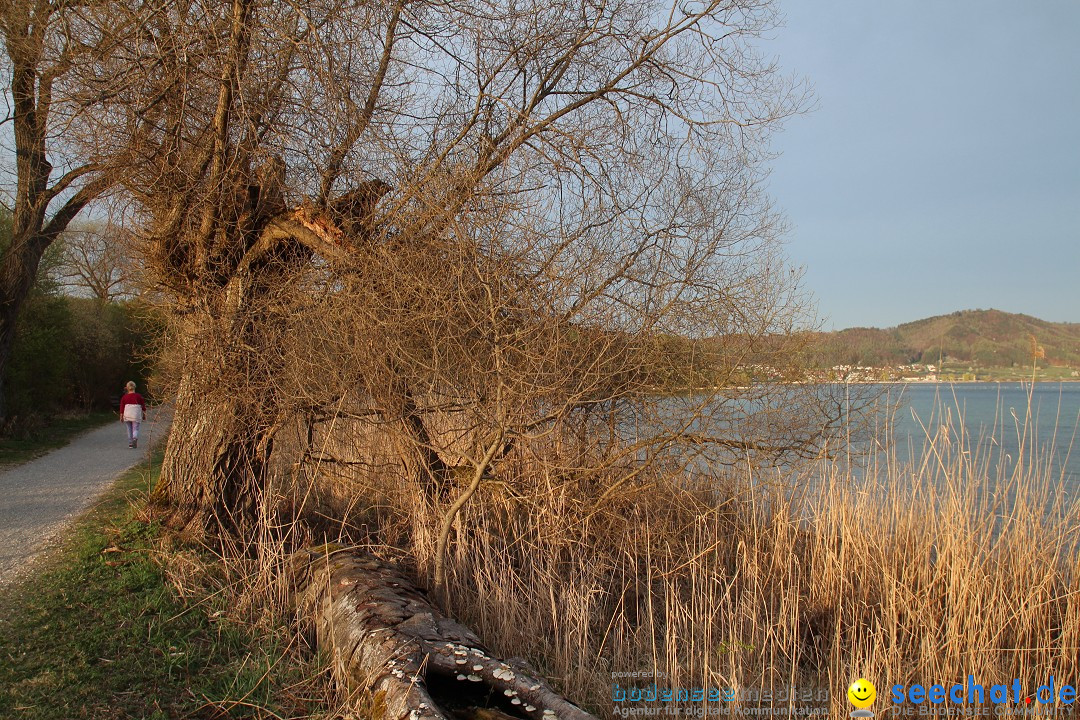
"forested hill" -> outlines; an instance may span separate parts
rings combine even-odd
[[[813,364],[819,367],[850,365],[879,367],[904,365],[913,363],[938,364],[940,360],[971,363],[983,367],[1011,367],[1030,366],[1033,357],[1032,336],[1046,355],[1038,364],[1080,368],[1080,323],[1052,323],[1029,316],[993,310],[966,310],[907,323],[891,329],[857,328],[818,334],[819,345],[813,354]]]

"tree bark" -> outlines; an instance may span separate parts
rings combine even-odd
[[[257,267],[248,267],[233,277],[225,288],[207,294],[211,309],[190,310],[178,325],[182,362],[169,441],[163,461],[160,480],[152,499],[164,511],[165,524],[194,536],[222,532],[240,539],[254,539],[268,464],[281,412],[274,393],[267,390],[279,368],[272,346],[281,330],[281,315],[268,309],[268,301],[289,259],[277,256],[281,263],[260,261]]]
[[[14,342],[17,316],[22,303],[13,300],[5,301],[0,300],[0,423],[7,418],[6,395],[6,375],[8,362],[10,358]]]
[[[297,594],[298,610],[302,617],[314,619],[318,646],[330,657],[335,678],[351,691],[364,692],[375,717],[391,720],[448,720],[452,717],[487,716],[539,720],[596,720],[593,716],[555,692],[525,662],[518,659],[502,660],[491,653],[470,629],[441,613],[401,571],[371,556],[329,547],[299,552],[293,558],[291,578]]]
[[[226,391],[205,392],[198,369],[186,369],[177,393],[174,415],[159,482],[153,493],[154,503],[163,509],[166,525],[193,535],[216,534],[219,530],[241,539],[250,537],[257,523],[266,467],[272,448],[274,433],[270,423],[254,418],[248,407]]]
[[[239,538],[250,538],[259,521],[260,504],[275,434],[282,420],[283,410],[275,392],[275,378],[280,371],[281,354],[274,345],[284,337],[288,280],[316,254],[332,259],[348,258],[349,247],[340,230],[318,209],[304,205],[271,217],[260,217],[253,221],[252,237],[219,286],[205,279],[187,301],[190,307],[179,313],[178,342],[183,361],[170,437],[163,462],[160,481],[153,498],[169,526],[196,536],[222,530]]]

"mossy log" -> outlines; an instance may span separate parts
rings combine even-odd
[[[366,693],[369,705],[385,720],[450,720],[454,718],[518,718],[522,720],[596,720],[593,716],[558,694],[523,661],[516,659],[503,660],[493,655],[470,629],[441,613],[400,569],[367,554],[330,548],[303,551],[294,555],[292,573],[301,614],[314,620],[318,646],[330,658],[335,678],[352,692]]]

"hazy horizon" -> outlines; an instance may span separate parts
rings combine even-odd
[[[1016,312],[998,307],[983,307],[981,308],[960,308],[904,319],[894,323],[870,325],[863,324],[838,327],[823,326],[822,331],[837,331],[863,328],[888,330],[903,325],[934,318],[948,316],[956,313],[971,312],[982,312],[997,311],[1012,315],[1021,315],[1056,324],[1080,324],[1080,321],[1068,320],[1054,320],[1023,312]]]

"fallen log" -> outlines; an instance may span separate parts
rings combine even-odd
[[[521,659],[503,660],[493,655],[470,629],[441,613],[400,569],[370,555],[331,547],[301,551],[294,555],[290,574],[301,614],[314,620],[317,644],[330,659],[334,677],[352,692],[365,692],[376,716],[391,720],[450,720],[454,718],[517,718],[521,720],[597,720],[593,716],[558,694]]]

